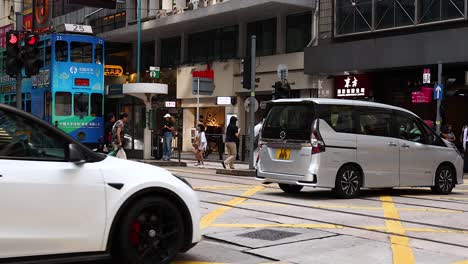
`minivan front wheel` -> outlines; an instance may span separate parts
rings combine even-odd
[[[279,184],[280,189],[287,193],[298,193],[302,190],[303,186],[298,185],[294,185],[286,184],[279,183],[278,186]]]
[[[446,165],[442,165],[437,169],[434,182],[434,186],[431,187],[431,189],[434,193],[439,194],[450,194],[455,185],[455,175],[454,171],[450,166]]]
[[[343,198],[347,199],[352,198],[359,196],[362,178],[361,172],[354,166],[350,165],[346,165],[340,169],[337,175],[335,185],[334,192],[339,198]]]

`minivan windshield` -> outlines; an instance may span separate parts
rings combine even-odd
[[[311,124],[314,118],[314,111],[313,104],[301,104],[287,105],[279,104],[273,106],[270,110],[265,120],[262,131],[262,138],[267,139],[281,139],[280,135],[283,131],[285,134],[284,140],[310,140],[310,132]]]

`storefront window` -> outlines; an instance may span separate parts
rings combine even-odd
[[[304,50],[311,38],[312,15],[311,12],[299,14],[287,16],[287,27],[286,50],[287,53],[296,52],[300,52]]]
[[[256,56],[263,56],[274,55],[276,52],[276,33],[277,35],[276,26],[276,18],[271,19],[249,23],[247,26],[248,35],[246,48],[247,47],[246,53],[250,55],[251,45],[251,36],[254,35],[256,36]]]
[[[181,38],[179,37],[173,37],[175,38],[162,39],[161,42],[161,63],[163,67],[167,67],[179,65],[181,64]]]

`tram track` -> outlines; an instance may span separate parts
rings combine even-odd
[[[236,181],[231,180],[234,179],[251,182],[251,183],[257,185],[261,183],[253,179],[250,179],[243,176],[221,176],[213,174],[208,176],[213,177],[220,178],[222,179],[229,178],[230,180],[209,179],[201,177],[189,176],[181,176],[189,179],[198,180],[217,182],[238,185],[249,185],[244,182]],[[468,213],[468,210],[446,207],[447,206],[424,205],[414,203],[399,201],[393,201],[394,204],[412,206],[428,208],[432,209],[449,210],[456,211],[464,213]],[[417,199],[438,202],[444,203],[459,204],[468,204],[463,202],[448,200],[432,199],[421,197],[410,197],[399,195],[389,194],[389,191],[382,191],[382,194],[388,194],[393,197],[403,198],[408,200],[413,199]],[[363,197],[359,197],[354,200],[363,200],[377,202],[381,202],[380,200],[371,198]],[[178,171],[174,170],[174,171],[184,173],[196,174],[206,176],[207,174],[189,172],[185,171]],[[270,189],[278,190],[281,188],[270,186],[264,186]],[[399,190],[394,190],[392,191],[396,192]],[[325,188],[324,191],[328,191]],[[373,189],[369,191],[374,191]]]

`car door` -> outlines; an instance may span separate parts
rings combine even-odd
[[[362,167],[364,174],[364,187],[394,187],[399,185],[399,156],[398,139],[392,138],[391,135],[392,112],[388,109],[368,107],[360,107],[356,107],[357,113],[357,120],[358,124],[357,129],[357,158],[358,164]]]
[[[400,186],[427,186],[431,184],[434,173],[434,163],[430,149],[430,145],[425,143],[427,136],[425,130],[415,117],[410,114],[398,111],[395,111],[395,122],[397,131],[397,135],[399,143],[400,159]]]
[[[0,211],[2,215],[0,219],[0,258],[56,254],[76,252],[100,251],[105,225],[105,201],[104,182],[97,163],[86,163],[76,164],[67,161],[68,139],[50,127],[43,125],[29,116],[15,111],[0,108]]]

